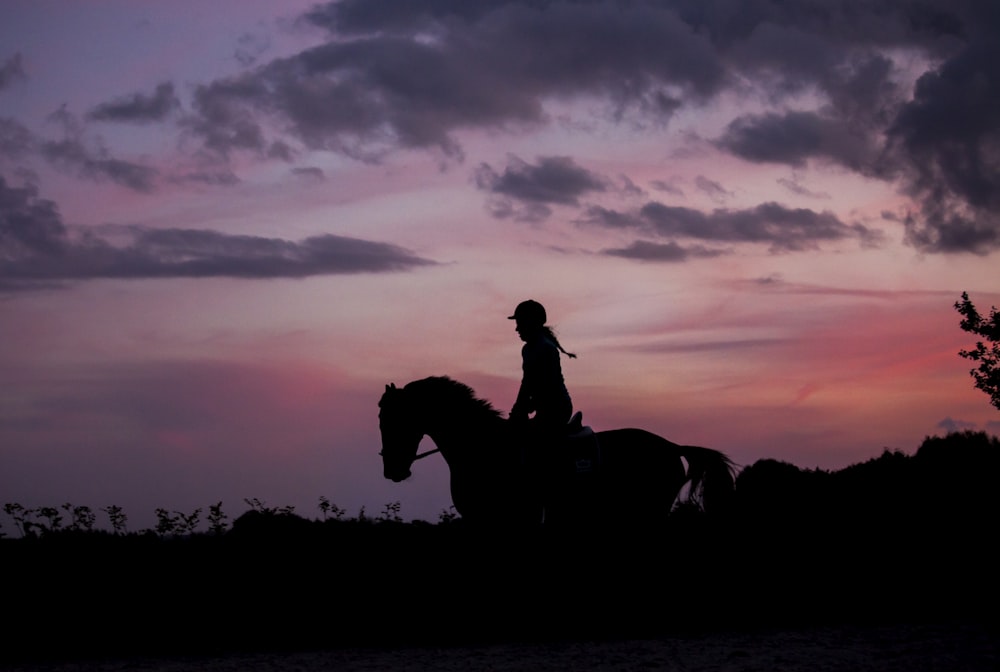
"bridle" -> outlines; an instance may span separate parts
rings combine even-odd
[[[419,460],[434,454],[440,452],[440,448],[436,448],[429,450],[422,453],[418,453],[413,459],[413,461]],[[379,451],[379,456],[384,456],[384,451]]]
[[[413,459],[411,463],[429,456],[434,454],[440,452],[440,448],[435,448],[424,452],[416,454]],[[387,393],[390,389],[394,390],[396,389],[394,383],[391,387],[387,385]],[[379,451],[379,456],[384,456],[384,451]]]
[[[414,457],[414,461],[424,458],[436,453],[440,452],[440,448],[435,448],[418,454]]]

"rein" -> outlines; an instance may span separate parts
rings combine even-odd
[[[439,447],[434,449],[430,450],[418,454],[414,457],[414,461],[424,458],[433,454],[440,452]]]

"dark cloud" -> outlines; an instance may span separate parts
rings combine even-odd
[[[717,142],[718,146],[742,158],[755,162],[772,162],[802,167],[808,159],[826,159],[854,169],[862,169],[873,164],[873,146],[871,137],[855,134],[838,119],[826,117],[816,112],[791,112],[783,114],[745,115],[732,121]]]
[[[95,107],[86,115],[91,120],[118,122],[135,122],[139,123],[159,121],[163,121],[176,109],[180,108],[180,102],[174,91],[174,85],[168,81],[158,85],[152,95],[137,93],[125,98],[101,104]]]
[[[500,219],[511,218],[519,221],[538,222],[545,220],[552,214],[551,205],[564,205],[575,206],[579,204],[579,198],[589,193],[602,192],[613,187],[606,178],[580,167],[569,157],[539,157],[537,164],[529,164],[514,156],[509,156],[507,165],[501,173],[488,164],[482,163],[474,172],[474,180],[477,186],[491,195],[487,207],[493,216]]]
[[[266,93],[266,88],[247,75],[241,78],[201,85],[195,90],[193,104],[194,112],[183,119],[182,125],[188,132],[200,139],[206,149],[224,157],[237,150],[246,150],[261,154],[265,153],[267,145],[263,130],[255,118],[253,110],[245,101],[264,100]]]
[[[474,22],[509,2],[456,0],[439,0],[399,3],[394,0],[370,0],[363,2],[330,2],[318,4],[306,13],[303,18],[314,25],[322,27],[333,33],[358,34],[367,34],[384,31],[390,34],[405,34],[433,27],[435,23],[448,18],[456,19],[466,23]]]
[[[601,97],[617,115],[630,108],[663,118],[677,109],[681,94],[701,99],[719,89],[725,71],[707,40],[683,22],[673,9],[643,2],[626,8],[618,3],[544,3],[510,2],[443,3],[432,1],[407,3],[328,3],[309,12],[305,19],[335,34],[328,43],[270,63],[244,76],[199,87],[190,128],[212,150],[256,149],[261,141],[254,117],[261,113],[277,115],[306,147],[340,151],[363,158],[377,158],[380,152],[397,147],[435,148],[454,158],[462,155],[453,133],[467,128],[496,128],[544,122],[543,102],[548,98]]]
[[[510,156],[506,167],[501,174],[484,162],[475,172],[475,181],[478,187],[493,194],[512,198],[521,201],[552,204],[577,205],[579,197],[588,193],[605,191],[609,186],[606,179],[579,166],[569,157],[540,157],[536,165],[529,164],[514,156]]]
[[[849,239],[858,239],[864,244],[875,244],[879,238],[877,233],[859,224],[845,224],[830,212],[818,213],[808,209],[791,209],[776,203],[766,203],[754,208],[741,210],[719,209],[706,213],[693,209],[650,202],[634,213],[621,213],[598,207],[590,207],[581,222],[622,230],[633,230],[666,238],[687,238],[732,243],[766,243],[772,251],[798,251],[817,248],[819,243]]]
[[[269,158],[280,160],[286,162],[290,162],[294,160],[296,153],[294,149],[286,142],[279,140],[274,140],[267,149],[266,155]]]
[[[7,59],[0,67],[0,92],[9,86],[16,80],[25,80],[26,76],[23,65],[23,59],[20,53],[16,53],[15,55]]]
[[[833,113],[830,119],[790,117],[801,126],[787,131],[806,143],[811,135],[849,134],[865,139],[864,125],[881,118],[884,127],[888,106],[898,94],[891,80],[892,63],[881,51],[906,47],[935,58],[946,56],[968,33],[984,3],[936,0],[858,3],[845,0],[782,2],[775,0],[650,0],[643,2],[524,0],[418,0],[402,3],[380,0],[344,0],[317,6],[304,19],[329,31],[337,41],[295,60],[322,83],[365,82],[372,98],[367,117],[405,146],[449,146],[452,130],[536,120],[545,98],[582,96],[607,100],[614,109],[632,108],[666,118],[682,103],[706,99],[739,81],[752,82],[777,100],[783,95],[817,90],[829,99]],[[399,133],[415,121],[409,117],[434,109],[434,128],[422,134]],[[732,142],[752,143],[755,128],[735,127]],[[396,63],[411,79],[385,77],[385,66]],[[321,131],[338,134],[342,124],[329,120]],[[402,106],[397,112],[379,106],[397,100]],[[302,76],[293,87],[305,87],[308,80]],[[437,65],[431,78],[426,75],[429,63]],[[416,58],[405,61],[397,54],[405,52]],[[757,134],[778,129],[760,128]]]
[[[12,187],[0,175],[0,289],[20,289],[49,286],[54,282],[104,278],[168,278],[185,277],[296,278],[316,275],[403,271],[434,263],[395,245],[334,235],[315,236],[296,242],[273,238],[230,235],[206,230],[130,228],[127,244],[114,244],[91,233],[71,235],[53,202],[39,197],[35,187]]]
[[[761,75],[774,96],[811,86],[825,96],[828,104],[819,109],[742,116],[732,121],[717,142],[718,146],[750,161],[783,163],[797,167],[816,159],[838,164],[864,175],[897,182],[914,200],[915,207],[906,219],[906,242],[926,252],[987,252],[1000,248],[1000,218],[996,215],[1000,189],[1000,8],[995,3],[928,1],[922,2],[870,3],[864,6],[835,2],[824,5],[825,18],[814,3],[787,5],[782,20],[766,30],[758,23],[747,40],[733,35],[734,52],[742,54],[744,73]],[[876,50],[904,47],[933,64],[919,79],[910,99],[894,79],[894,67],[888,56]],[[753,38],[761,31],[774,37],[783,31],[789,39],[782,41]],[[753,14],[768,6],[772,21],[777,4],[756,3]],[[798,38],[813,35],[816,44]]]
[[[711,258],[721,256],[727,252],[707,248],[698,245],[683,247],[673,241],[663,244],[639,240],[624,248],[615,248],[603,250],[602,254],[621,257],[634,260],[653,262],[684,262],[696,258]]]
[[[874,234],[859,224],[850,225],[843,223],[831,212],[818,213],[810,209],[788,208],[776,203],[767,203],[745,210],[717,209],[707,215],[690,209],[665,206],[658,203],[648,203],[641,211],[642,218],[661,235],[681,235],[719,241],[769,243],[772,249],[790,251],[815,248],[819,242],[857,238],[870,241]]]
[[[913,100],[904,105],[889,130],[892,151],[908,182],[908,191],[922,208],[907,221],[907,241],[926,251],[958,252],[963,251],[985,252],[1000,248],[1000,148],[1000,43],[973,45],[937,69],[923,75],[917,82]]]
[[[920,250],[928,252],[957,253],[969,252],[985,254],[1000,248],[1000,218],[996,213],[967,207],[964,203],[937,193],[929,193],[922,203],[920,211],[905,218],[904,223],[907,242]]]
[[[903,187],[916,203],[906,227],[907,242],[923,250],[984,252],[1000,248],[998,213],[1000,14],[997,4],[980,0],[752,0],[407,0],[339,0],[316,5],[301,20],[326,32],[325,42],[292,55],[256,64],[268,43],[252,35],[241,38],[237,57],[252,70],[197,86],[182,126],[201,148],[224,159],[238,151],[291,162],[301,150],[328,150],[373,162],[398,149],[428,149],[458,161],[464,158],[459,134],[468,130],[520,130],[551,122],[549,104],[582,101],[607,119],[667,123],[678,109],[712,103],[720,93],[746,94],[765,104],[764,111],[737,116],[714,141],[715,146],[749,161],[801,166],[819,160]],[[94,119],[161,119],[177,105],[173,89],[163,84],[154,94],[139,94],[94,108]],[[135,164],[83,161],[64,146],[58,160],[74,162],[83,175],[117,180],[135,189],[148,188],[152,177]],[[496,193],[488,208],[497,216],[541,221],[562,201]],[[928,68],[912,96],[897,65]],[[3,66],[12,73],[21,71],[19,56]],[[677,189],[667,182],[653,188]]]
[[[0,264],[27,258],[40,257],[57,257],[64,253],[66,246],[66,230],[55,202],[38,197],[37,189],[31,185],[20,187],[9,186],[4,177],[0,174]]]

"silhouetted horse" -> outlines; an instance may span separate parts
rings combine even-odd
[[[684,484],[689,484],[688,501],[699,502],[707,513],[728,504],[734,493],[734,466],[727,456],[713,449],[676,444],[642,429],[621,429],[598,432],[599,456],[591,473],[574,474],[569,453],[555,459],[555,468],[543,468],[518,437],[513,426],[485,400],[477,399],[469,387],[446,377],[431,377],[411,382],[401,389],[388,384],[379,404],[384,476],[397,483],[409,477],[421,438],[430,436],[450,468],[452,504],[464,520],[472,523],[529,525],[541,522],[544,498],[545,522],[625,524],[663,520],[671,511]],[[550,455],[560,455],[560,447],[551,447]]]

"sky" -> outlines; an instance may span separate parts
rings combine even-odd
[[[521,345],[507,317],[523,298],[541,300],[565,348],[579,355],[562,366],[575,406],[596,431],[636,425],[679,443],[716,447],[742,466],[770,457],[808,468],[837,469],[895,450],[913,453],[925,437],[966,429],[1000,434],[1000,417],[957,352],[975,344],[953,306],[965,290],[983,314],[1000,299],[1000,5],[987,0],[415,0],[263,1],[6,0],[0,14],[0,501],[38,506],[121,506],[134,530],[151,527],[156,508],[187,513],[219,503],[233,519],[254,499],[316,518],[320,496],[348,512],[376,515],[397,501],[403,518],[434,521],[450,506],[446,466],[438,456],[420,461],[401,485],[382,479],[376,403],[387,385],[447,374],[506,412],[518,391]]]

